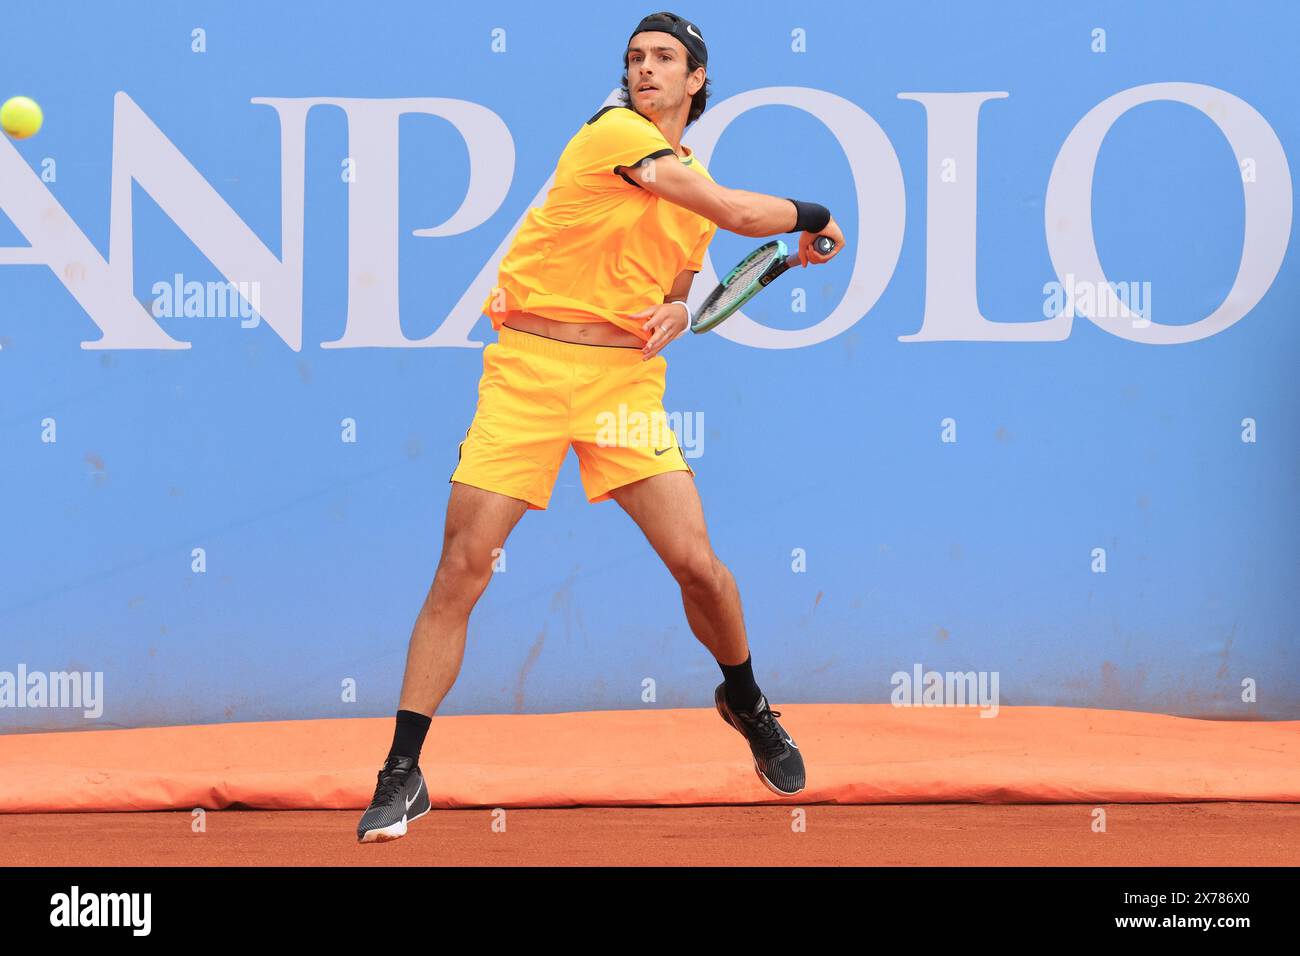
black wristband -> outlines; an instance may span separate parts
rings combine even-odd
[[[818,204],[789,199],[795,206],[797,213],[794,231],[817,233],[826,228],[832,216],[827,208]]]

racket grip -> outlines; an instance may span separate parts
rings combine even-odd
[[[821,235],[814,240],[812,244],[821,255],[828,255],[832,252],[836,244],[829,236]],[[785,261],[788,267],[794,267],[800,265],[800,255],[798,249],[788,255]]]

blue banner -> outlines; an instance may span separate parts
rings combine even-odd
[[[1242,719],[1299,718],[1300,406],[1293,377],[1300,353],[1290,156],[1300,143],[1293,3],[843,3],[681,7],[709,41],[710,106],[684,137],[720,185],[825,203],[850,245],[829,265],[791,272],[716,331],[669,345],[666,406],[697,479],[715,548],[740,585],[757,676],[773,702],[890,702],[926,673],[991,675],[1002,705],[1084,706]],[[490,322],[478,312],[521,217],[542,200],[559,153],[588,117],[617,98],[627,33],[650,8],[620,1],[594,6],[301,3],[53,3],[8,9],[0,97],[30,95],[45,114],[36,136],[0,140],[0,731],[390,714],[395,709],[408,637],[438,561],[450,475],[473,412]],[[686,625],[676,584],[616,503],[587,504],[570,454],[547,509],[524,517],[471,621],[464,669],[441,714],[708,706],[719,670]],[[719,231],[690,297],[694,305],[757,240]]]

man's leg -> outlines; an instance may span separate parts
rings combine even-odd
[[[374,842],[404,836],[408,823],[427,813],[431,804],[419,762],[431,718],[454,683],[462,664],[469,615],[490,580],[495,555],[529,506],[545,510],[557,474],[569,448],[567,395],[573,375],[572,367],[546,339],[502,327],[498,340],[483,349],[483,371],[478,388],[479,398],[471,425],[457,450],[457,466],[452,473],[442,550],[435,576],[413,628],[390,751],[377,778],[376,792],[357,829],[360,842]]]
[[[528,507],[525,501],[453,481],[446,516],[441,557],[431,586],[413,628],[398,709],[431,717],[458,676],[463,658],[469,614],[491,580],[494,550],[501,547]]]
[[[686,616],[692,631],[721,665],[739,665],[746,661],[749,655],[739,592],[732,573],[716,556],[709,540],[702,505],[692,476],[687,471],[673,471],[639,480],[610,491],[610,495],[638,525],[680,587]]]
[[[781,713],[772,710],[754,681],[738,591],[733,575],[716,556],[709,541],[701,502],[691,473],[679,470],[655,475],[612,489],[609,494],[634,520],[681,587],[684,608],[693,633],[712,652],[724,673],[724,683],[715,689],[715,707],[724,720],[747,740],[758,776],[767,788],[780,795],[794,795],[806,788],[805,767],[797,745],[776,719]]]
[[[377,780],[375,793],[357,828],[358,840],[367,843],[397,839],[407,833],[407,825],[430,811],[431,803],[418,760],[431,717],[458,676],[463,656],[469,614],[485,589],[492,572],[493,551],[501,546],[528,507],[525,501],[453,481],[446,516],[442,552],[433,582],[413,627],[392,747]]]

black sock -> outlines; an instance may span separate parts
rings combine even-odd
[[[396,723],[394,736],[389,756],[407,756],[413,758],[417,764],[422,746],[431,723],[431,718],[418,713],[400,709],[396,714]]]
[[[755,681],[751,663],[751,657],[747,656],[743,663],[734,665],[719,664],[725,680],[724,694],[728,704],[733,710],[751,712],[761,696],[761,691]]]

